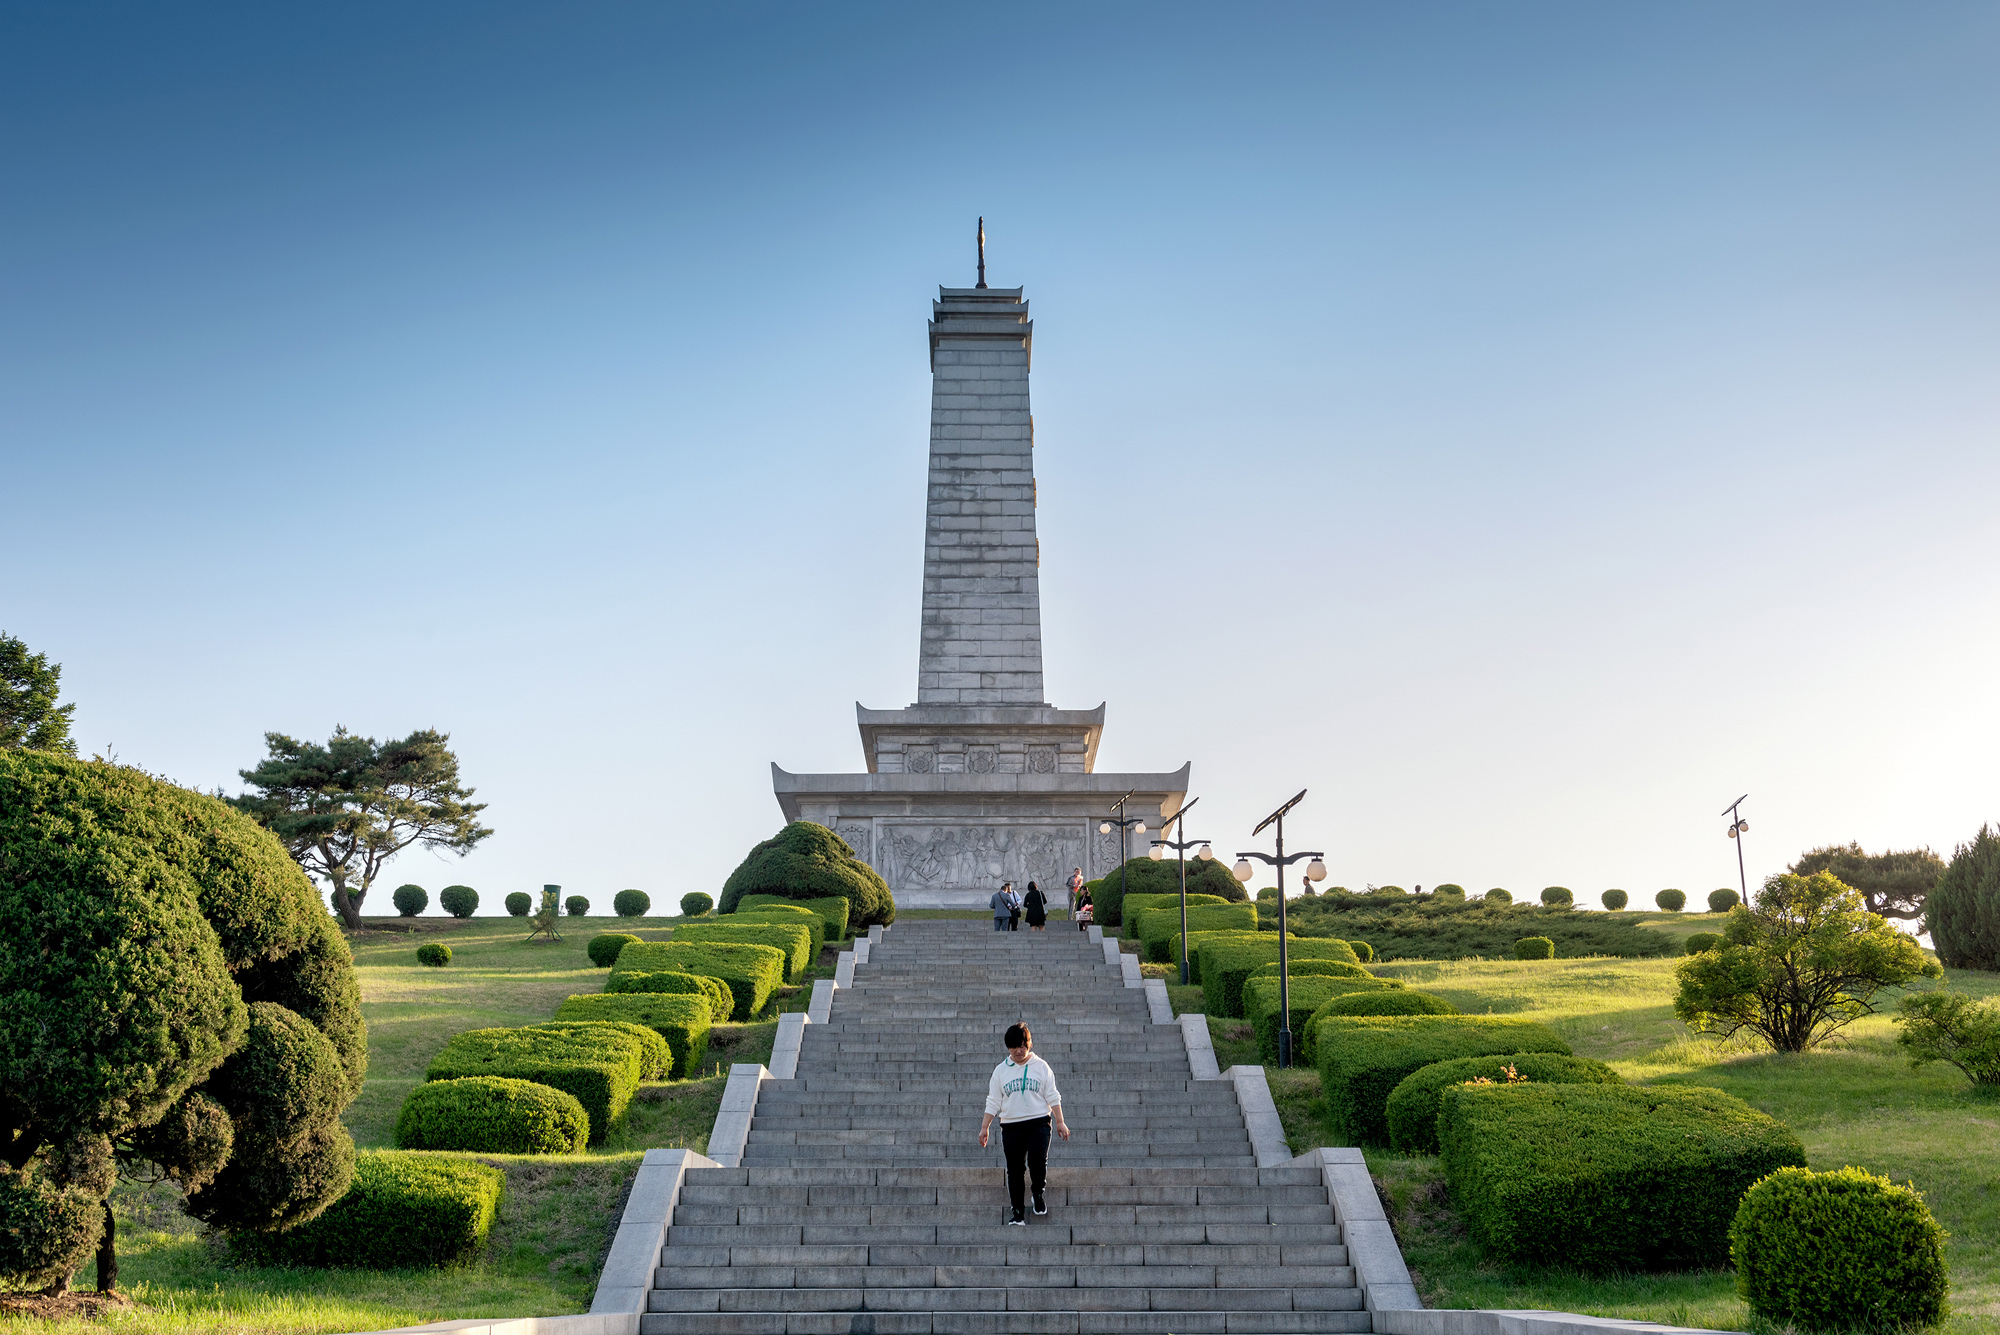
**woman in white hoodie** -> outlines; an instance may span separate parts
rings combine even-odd
[[[1032,1178],[1033,1211],[1039,1217],[1047,1214],[1044,1194],[1050,1127],[1065,1140],[1070,1138],[1053,1072],[1044,1059],[1031,1053],[1032,1037],[1027,1024],[1017,1022],[1008,1028],[1003,1039],[1010,1055],[993,1070],[977,1142],[982,1149],[990,1144],[990,1129],[997,1115],[1000,1121],[1012,1209],[1008,1224],[1025,1226],[1024,1175]]]

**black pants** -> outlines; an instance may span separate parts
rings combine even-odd
[[[1009,1194],[1014,1211],[1024,1211],[1024,1167],[1032,1177],[1033,1188],[1038,1194],[1043,1191],[1047,1174],[1047,1156],[1051,1132],[1051,1119],[1046,1116],[1040,1118],[1001,1123],[1001,1134],[1007,1165]]]

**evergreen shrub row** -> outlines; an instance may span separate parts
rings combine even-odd
[[[772,905],[790,905],[808,909],[820,915],[826,924],[825,940],[837,942],[846,938],[851,909],[850,901],[845,896],[833,896],[810,899],[795,899],[773,894],[745,894],[738,899],[736,909],[739,913]]]
[[[1454,1084],[1443,1089],[1437,1126],[1445,1179],[1454,1204],[1475,1238],[1500,1262],[1570,1267],[1592,1273],[1623,1269],[1698,1269],[1728,1264],[1729,1227],[1747,1190],[1760,1178],[1781,1167],[1807,1163],[1802,1146],[1790,1129],[1732,1096],[1713,1089],[1531,1083],[1520,1086]]]
[[[572,995],[558,1007],[554,1018],[560,1022],[618,1021],[643,1026],[663,1038],[671,1052],[671,1077],[684,1080],[704,1068],[716,1003],[699,992],[650,991]],[[729,1003],[727,989],[715,984],[723,992],[723,1014],[727,1016]],[[654,974],[646,977],[689,976]],[[710,979],[698,979],[702,982],[716,983]]]
[[[1444,1089],[1483,1078],[1498,1083],[1508,1083],[1510,1067],[1517,1079],[1536,1084],[1622,1084],[1624,1079],[1608,1066],[1598,1061],[1540,1051],[1455,1059],[1425,1066],[1403,1079],[1392,1092],[1385,1106],[1390,1146],[1405,1153],[1438,1154],[1438,1117]]]
[[[583,1031],[587,1034],[601,1027],[621,1033],[639,1045],[640,1080],[664,1080],[671,1076],[674,1063],[671,1049],[663,1035],[646,1025],[614,1017],[605,1017],[582,1020],[560,1016],[554,1020],[528,1028],[553,1031]]]
[[[783,981],[794,981],[811,965],[813,958],[813,933],[807,926],[752,919],[744,922],[742,915],[732,915],[729,919],[712,922],[700,922],[675,928],[673,941],[680,944],[720,944],[765,946],[779,950],[783,958]]]
[[[1147,909],[1134,915],[1128,903],[1128,920],[1132,920],[1132,929],[1121,933],[1126,936],[1136,935],[1141,944],[1141,958],[1154,962],[1172,962],[1178,959],[1171,948],[1172,941],[1179,933],[1181,915],[1177,901],[1174,905]],[[1201,931],[1256,931],[1258,924],[1254,905],[1217,902],[1189,906],[1186,914],[1189,934]]]
[[[1311,1020],[1313,1051],[1330,1117],[1342,1144],[1379,1146],[1388,1144],[1387,1101],[1397,1086],[1407,1077],[1426,1066],[1455,1058],[1537,1052],[1573,1055],[1567,1043],[1544,1024],[1512,1017],[1466,1016],[1352,1017],[1328,1015]]]
[[[563,1154],[582,1152],[589,1138],[590,1119],[577,1098],[551,1086],[515,1078],[478,1076],[418,1084],[405,1099],[396,1127],[397,1147],[412,1150],[448,1150],[480,1153]]]
[[[784,981],[787,953],[770,945],[708,940],[677,940],[664,943],[641,942],[624,947],[613,970],[613,991],[619,974],[635,973],[682,972],[718,979],[728,986],[734,999],[732,1019],[742,1022],[761,1012],[773,993]],[[802,929],[793,929],[795,936],[806,937]]]
[[[595,966],[602,968],[611,968],[626,945],[639,942],[641,938],[629,933],[616,932],[599,934],[591,939],[586,948],[587,954]]]
[[[384,1269],[447,1267],[470,1261],[485,1247],[504,1191],[505,1175],[500,1169],[455,1155],[406,1151],[361,1151],[347,1192],[315,1219],[283,1233],[240,1233],[232,1236],[233,1250],[244,1259],[267,1264]]]
[[[706,999],[710,1007],[710,1018],[713,1023],[725,1022],[732,1016],[735,1006],[734,996],[727,983],[718,978],[669,970],[650,972],[617,972],[608,979],[605,994],[690,994]]]
[[[531,1081],[565,1091],[576,1098],[590,1118],[591,1139],[598,1142],[623,1114],[641,1078],[643,1055],[640,1043],[610,1025],[570,1029],[494,1028],[466,1031],[452,1037],[427,1068],[426,1080],[439,1081],[471,1076],[499,1076]]]
[[[1403,984],[1398,980],[1294,973],[1290,977],[1290,1026],[1302,1060],[1304,1040],[1312,1016],[1331,1002],[1358,994],[1401,991]],[[1281,997],[1275,963],[1267,974],[1260,971],[1245,981],[1243,993],[1245,1013],[1252,1026],[1265,1062],[1276,1062],[1278,1053],[1277,1042],[1280,1025]],[[1314,963],[1339,963],[1331,961],[1310,961]]]
[[[1243,984],[1258,966],[1278,960],[1280,945],[1277,935],[1261,933],[1254,937],[1212,939],[1198,946],[1205,1006],[1209,1015],[1243,1017]],[[1340,940],[1295,938],[1286,943],[1290,958],[1324,958],[1359,964],[1353,950]]]
[[[737,912],[722,921],[728,924],[739,924],[765,922],[806,927],[811,934],[808,963],[816,962],[826,939],[826,920],[818,913],[801,905],[783,904],[779,905],[763,905],[749,909],[739,908]]]

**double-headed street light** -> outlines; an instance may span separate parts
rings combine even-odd
[[[1208,861],[1214,857],[1208,840],[1176,841],[1163,837],[1151,841],[1149,856],[1156,861],[1161,860],[1167,847],[1177,851],[1180,866],[1181,983],[1186,986],[1189,982],[1186,872],[1186,851],[1190,848],[1198,848],[1197,857]],[[1185,803],[1174,815],[1166,820],[1161,829],[1162,836],[1167,835],[1199,799]],[[1185,827],[1182,821],[1180,833],[1185,835]]]
[[[1119,831],[1120,861],[1120,884],[1119,888],[1122,922],[1122,904],[1126,883],[1124,864],[1126,860],[1126,837],[1128,828],[1138,834],[1144,834],[1147,828],[1142,817],[1125,818],[1120,815],[1126,803],[1135,794],[1136,790],[1129,792],[1112,806],[1110,815],[1098,825],[1099,834],[1108,834],[1115,825]]]
[[[1253,830],[1253,837],[1276,823],[1276,856],[1254,851],[1239,853],[1233,872],[1239,881],[1248,882],[1255,873],[1249,860],[1254,859],[1277,868],[1278,885],[1280,958],[1280,1027],[1278,1037],[1278,1066],[1283,1069],[1291,1066],[1292,1037],[1290,1026],[1287,916],[1284,889],[1284,867],[1303,859],[1311,859],[1305,874],[1311,881],[1323,881],[1327,874],[1322,852],[1304,851],[1287,856],[1284,851],[1283,817],[1305,797],[1306,789],[1301,792],[1270,815]]]
[[[1743,842],[1739,836],[1748,830],[1748,820],[1741,818],[1739,810],[1741,803],[1747,799],[1747,793],[1735,801],[1720,814],[1731,817],[1731,822],[1727,829],[1727,837],[1735,841],[1739,860],[1739,882],[1743,904],[1748,907],[1747,878],[1744,865]]]

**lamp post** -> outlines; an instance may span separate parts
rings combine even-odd
[[[1119,889],[1121,920],[1122,925],[1123,901],[1126,884],[1126,875],[1124,867],[1126,859],[1126,838],[1128,828],[1139,834],[1144,834],[1147,828],[1142,817],[1125,818],[1121,816],[1124,806],[1137,791],[1133,789],[1111,807],[1112,814],[1104,819],[1098,826],[1099,833],[1108,834],[1115,824],[1119,831],[1120,861],[1120,884]]]
[[[1198,858],[1209,861],[1214,856],[1208,840],[1175,841],[1162,837],[1151,841],[1149,855],[1154,860],[1162,860],[1166,848],[1173,848],[1179,856],[1180,874],[1181,980],[1183,986],[1189,983],[1189,972],[1187,937],[1188,933],[1186,891],[1186,850],[1198,846]],[[1174,815],[1166,820],[1161,828],[1161,833],[1164,837],[1199,799],[1185,803]],[[1185,835],[1184,821],[1179,832]]]
[[[1290,1068],[1291,1063],[1292,1037],[1290,1026],[1287,917],[1284,890],[1284,867],[1303,859],[1311,859],[1305,874],[1312,881],[1323,881],[1327,873],[1322,852],[1304,851],[1287,856],[1284,851],[1283,817],[1305,797],[1305,789],[1270,815],[1253,830],[1253,837],[1276,823],[1276,856],[1254,851],[1239,853],[1233,872],[1239,881],[1248,882],[1254,873],[1249,858],[1277,867],[1278,884],[1280,959],[1280,1009],[1278,1043],[1280,1069]]]
[[[1740,817],[1739,809],[1742,801],[1747,800],[1747,793],[1735,801],[1721,813],[1730,817],[1731,822],[1727,829],[1727,837],[1736,842],[1739,862],[1739,884],[1743,903],[1748,907],[1747,878],[1744,865],[1743,844],[1740,835],[1748,831],[1748,821]]]

